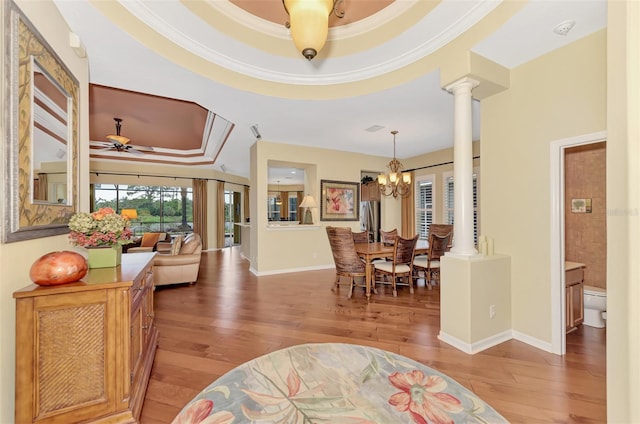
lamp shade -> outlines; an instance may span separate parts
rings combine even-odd
[[[121,215],[131,220],[131,219],[135,219],[138,217],[137,210],[135,209],[122,209],[121,211]]]
[[[285,7],[289,14],[290,20],[290,30],[293,41],[297,49],[302,53],[304,57],[310,60],[322,49],[326,41],[328,33],[328,18],[333,6],[333,0],[284,0]]]
[[[300,207],[309,208],[317,208],[317,204],[314,199],[311,195],[306,195],[300,205]]]

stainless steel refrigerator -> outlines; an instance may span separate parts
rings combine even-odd
[[[364,201],[360,203],[360,215],[361,231],[366,231],[369,235],[370,242],[378,242],[380,238],[380,201]]]

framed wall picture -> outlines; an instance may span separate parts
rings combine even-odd
[[[592,213],[592,199],[588,198],[581,198],[579,199],[571,199],[571,213]]]
[[[359,221],[360,187],[359,182],[349,182],[326,180],[321,180],[321,194],[320,221]]]

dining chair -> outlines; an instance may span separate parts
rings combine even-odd
[[[408,284],[410,288],[410,293],[414,293],[412,272],[413,274],[413,262],[418,235],[410,239],[406,239],[399,236],[395,238],[392,260],[386,262],[374,263],[375,271],[390,277],[393,290],[393,297],[397,296],[397,289],[396,284],[398,278],[407,277]]]
[[[354,243],[358,244],[359,243],[368,243],[369,241],[369,237],[368,232],[364,231],[360,232],[356,232],[352,233],[353,237]]]
[[[430,285],[432,281],[436,283],[440,283],[440,257],[444,255],[450,248],[452,236],[452,232],[442,235],[440,235],[430,231],[428,252],[426,256],[414,257],[413,265],[416,271],[416,278],[419,278],[420,271],[424,273],[424,277],[425,283],[428,289],[432,289]]]
[[[394,244],[396,239],[398,235],[398,231],[395,227],[394,229],[387,231],[380,229],[380,241],[385,244],[390,245]]]
[[[334,286],[331,290],[339,289],[341,277],[345,277],[349,279],[349,289],[348,298],[352,298],[353,288],[355,286],[366,287],[365,281],[366,275],[366,268],[364,263],[356,252],[353,234],[349,227],[338,227],[328,226],[326,229],[336,269],[336,278]],[[361,278],[362,283],[356,284],[356,278]]]
[[[453,224],[430,224],[429,227],[429,234],[436,234],[440,236],[442,236],[446,235],[450,233],[451,235],[451,239],[453,239],[453,231],[454,227]]]

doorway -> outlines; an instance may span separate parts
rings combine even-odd
[[[565,204],[566,195],[565,190],[565,154],[567,149],[606,141],[606,132],[599,132],[555,141],[550,144],[550,180],[551,230],[550,237],[551,241],[550,258],[552,333],[551,348],[552,352],[564,356],[566,352],[566,307],[564,262],[566,257],[565,216],[566,209]]]
[[[235,245],[239,245],[241,242],[241,234],[240,227],[234,224],[237,223],[241,223],[241,193],[228,190],[225,190],[224,197],[224,217],[225,239],[225,243],[224,247],[231,247]]]

